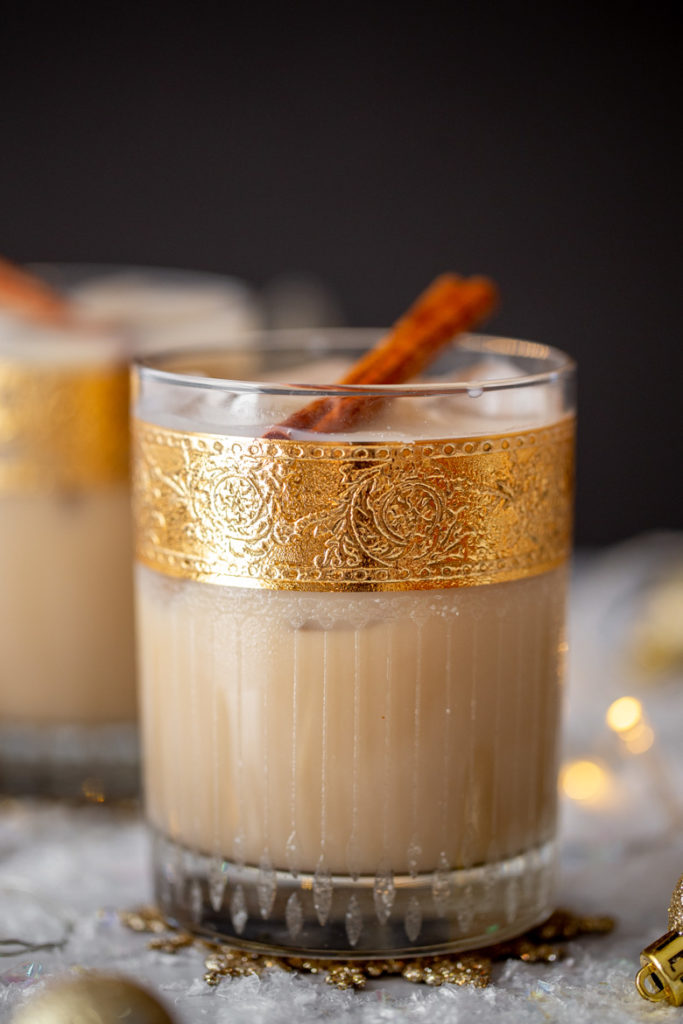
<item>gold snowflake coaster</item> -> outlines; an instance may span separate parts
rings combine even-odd
[[[391,976],[401,977],[407,981],[437,987],[443,984],[468,985],[483,988],[489,985],[494,962],[509,959],[516,959],[529,963],[555,963],[564,958],[566,951],[558,944],[584,935],[607,934],[614,926],[610,917],[593,917],[576,915],[566,910],[557,910],[546,922],[516,939],[478,951],[401,959],[355,960],[328,960],[258,954],[201,938],[171,927],[153,906],[120,914],[122,923],[134,931],[151,933],[158,936],[149,941],[149,948],[172,954],[190,946],[207,950],[204,979],[208,985],[216,986],[225,978],[259,975],[270,968],[323,976],[326,983],[340,989],[363,989],[368,981]]]

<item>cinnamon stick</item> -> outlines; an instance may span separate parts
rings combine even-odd
[[[462,278],[453,274],[444,274],[436,279],[396,323],[388,335],[356,363],[339,382],[339,386],[401,384],[420,374],[455,335],[472,327],[492,313],[497,301],[497,289],[491,281],[483,277]],[[322,398],[311,402],[265,433],[265,438],[288,438],[293,430],[307,430],[324,433],[338,432],[371,418],[386,399],[381,396],[355,396]]]
[[[68,301],[42,281],[0,257],[0,309],[6,309],[27,319],[49,323],[64,323],[71,318],[71,310]]]

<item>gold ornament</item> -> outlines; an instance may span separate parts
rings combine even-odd
[[[137,559],[144,565],[168,576],[229,586],[316,591],[373,591],[429,589],[505,582],[549,571],[564,562],[570,553],[574,420],[566,419],[551,426],[513,434],[405,443],[300,442],[182,432],[137,421],[134,425],[134,502],[137,526]]]
[[[683,566],[679,562],[656,583],[646,595],[633,628],[631,643],[632,652],[637,666],[651,677],[671,673],[683,667],[683,632],[680,625],[683,620]]]
[[[128,407],[128,371],[119,366],[109,366],[90,370],[46,367],[39,365],[27,365],[0,360],[0,494],[30,491],[42,493],[57,490],[80,490],[127,479],[129,450]]]
[[[640,956],[641,967],[636,976],[636,987],[642,997],[653,1002],[666,1001],[675,1006],[683,1005],[683,874],[679,879],[673,891],[668,912],[668,923],[669,931],[644,949]]]
[[[672,894],[668,912],[668,926],[670,930],[674,930],[683,933],[683,874],[679,879],[674,889]]]
[[[408,981],[437,987],[443,984],[468,985],[483,988],[490,984],[493,962],[506,959],[517,959],[530,963],[554,963],[564,959],[565,951],[556,943],[591,934],[607,934],[613,927],[612,918],[579,916],[565,910],[556,910],[546,922],[517,939],[468,953],[442,954],[416,958],[357,960],[283,957],[243,950],[171,928],[154,906],[120,914],[123,924],[135,931],[165,936],[150,940],[149,948],[173,954],[190,945],[208,950],[204,978],[207,984],[215,988],[223,979],[263,974],[268,968],[322,976],[327,984],[340,989],[364,989],[367,982],[389,976],[399,976]]]
[[[122,978],[109,977],[92,972],[86,972],[82,977],[50,984],[46,990],[32,999],[15,1014],[12,1024],[88,1024],[93,1021],[101,1024],[155,1024],[173,1024],[173,1019],[154,997],[134,983]]]

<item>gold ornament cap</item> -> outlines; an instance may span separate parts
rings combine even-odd
[[[683,1005],[683,875],[681,875],[673,891],[668,912],[668,932],[643,950],[640,960],[642,966],[636,977],[636,987],[643,998],[655,1002],[666,1001],[675,1006]]]
[[[94,1021],[100,1024],[118,1024],[125,1020],[126,1024],[174,1024],[173,1019],[155,998],[144,989],[126,979],[86,972],[81,977],[58,982],[48,986],[45,991],[33,998],[15,1014],[11,1024],[77,1024]]]
[[[640,958],[642,966],[636,977],[636,986],[641,997],[653,1002],[666,1001],[675,1006],[683,1005],[683,934],[676,931],[670,931],[644,949]]]

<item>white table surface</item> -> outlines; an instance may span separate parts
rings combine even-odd
[[[80,966],[123,974],[144,984],[163,999],[179,1022],[354,1022],[387,1021],[468,1024],[479,1022],[581,1022],[683,1021],[683,1010],[649,1004],[639,997],[633,983],[641,949],[665,930],[669,895],[683,867],[683,679],[673,673],[656,683],[641,678],[628,656],[628,641],[644,595],[657,574],[678,560],[683,563],[683,539],[671,535],[647,537],[577,560],[571,612],[571,657],[565,721],[565,758],[594,758],[604,763],[610,784],[602,800],[585,805],[562,799],[562,871],[559,904],[579,912],[613,915],[618,921],[611,936],[582,938],[568,945],[569,956],[559,965],[529,965],[514,960],[494,965],[493,983],[485,990],[447,985],[435,990],[396,979],[371,982],[364,992],[334,990],[319,978],[271,971],[258,978],[226,979],[214,990],[203,982],[203,954],[196,948],[171,956],[146,949],[149,936],[134,934],[119,923],[116,912],[151,900],[147,836],[139,814],[105,806],[75,807],[0,799],[0,940],[28,927],[35,941],[55,937],[65,916],[74,923],[63,949],[0,957],[0,1021],[10,1020],[13,1010],[43,986],[44,979]],[[646,755],[625,755],[618,739],[605,726],[604,714],[611,701],[627,692],[639,696],[655,731],[656,743]],[[25,963],[40,964],[43,979],[26,986],[15,982]]]

